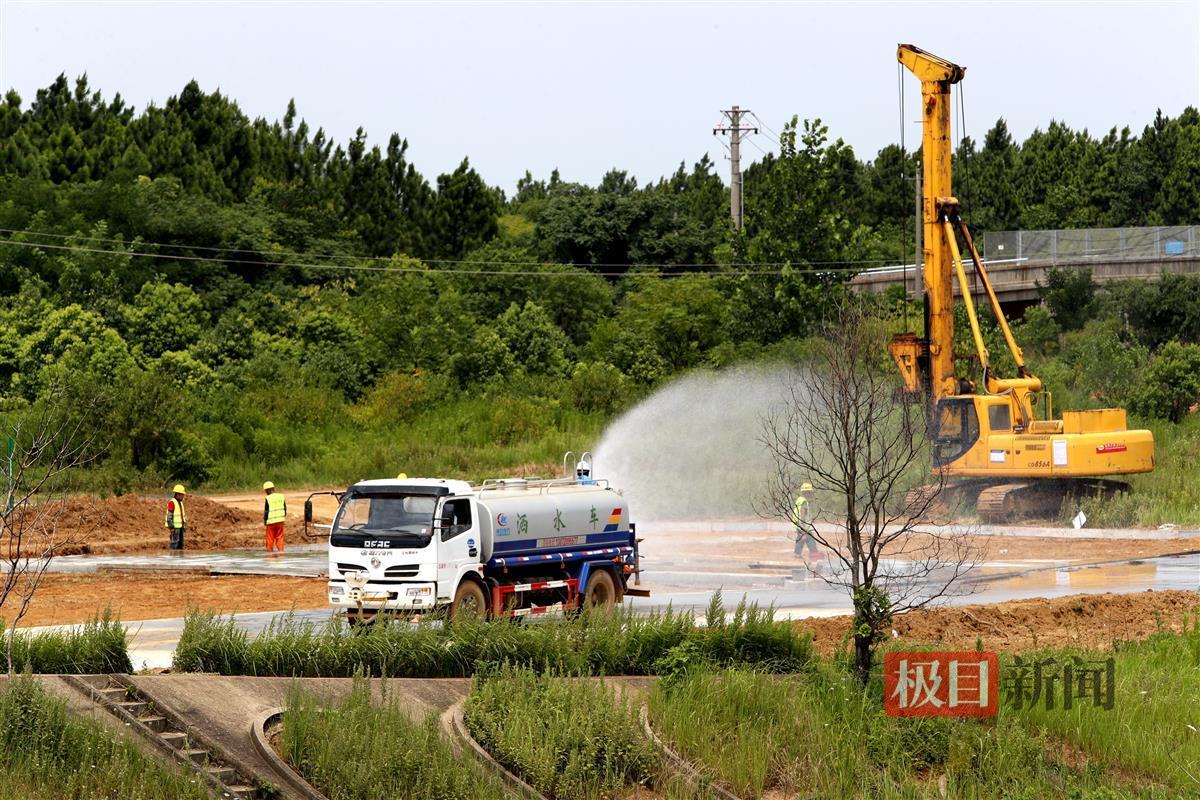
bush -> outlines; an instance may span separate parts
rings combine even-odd
[[[107,610],[80,626],[63,629],[33,633],[23,633],[18,630],[14,641],[13,662],[15,668],[43,674],[66,673],[90,674],[95,673],[127,673],[133,671],[128,652],[125,627]]]
[[[635,706],[625,697],[619,699],[604,682],[571,680],[541,675],[526,668],[503,667],[487,676],[477,675],[463,715],[472,736],[493,756],[539,791],[552,798],[606,798],[631,786],[651,784],[660,770],[656,750],[643,734]]]
[[[420,412],[445,399],[449,393],[448,381],[443,376],[403,371],[390,373],[382,377],[351,412],[353,417],[360,422],[380,424],[404,422],[409,421]]]
[[[1050,354],[1057,351],[1061,328],[1045,306],[1034,306],[1026,311],[1020,322],[1013,326],[1014,336],[1020,346],[1040,354]]]
[[[1093,302],[1097,288],[1089,268],[1065,269],[1052,268],[1046,272],[1046,285],[1038,284],[1038,292],[1054,319],[1064,330],[1078,330],[1093,316]]]
[[[624,403],[627,393],[625,376],[617,367],[605,362],[585,362],[576,364],[571,377],[571,390],[576,407],[582,411],[593,412],[613,413]]]
[[[811,659],[810,638],[751,605],[741,605],[730,622],[704,628],[697,626],[691,615],[670,612],[638,616],[628,609],[609,614],[583,614],[575,618],[548,619],[535,625],[518,625],[506,620],[445,625],[438,621],[417,623],[376,621],[365,633],[352,631],[338,618],[320,626],[288,615],[275,618],[254,640],[232,620],[209,612],[190,612],[174,656],[175,670],[268,676],[351,677],[359,673],[393,677],[468,677],[489,666],[504,663],[574,675],[649,675],[685,656],[718,665],[756,664],[761,669],[778,672],[804,669]],[[690,650],[673,650],[688,642]]]
[[[495,403],[489,422],[489,437],[497,444],[508,445],[535,440],[543,435],[552,422],[553,412],[546,403],[515,397],[500,397]]]
[[[11,680],[0,694],[0,797],[51,800],[74,798],[139,798],[143,800],[206,800],[210,795],[206,787],[177,767],[169,767],[129,738],[115,735],[95,721],[70,715],[63,701],[47,694],[38,681],[27,674]]]
[[[212,458],[200,436],[188,430],[176,430],[168,433],[162,438],[161,452],[154,464],[172,479],[197,484],[207,481],[212,464]]]
[[[1170,341],[1152,359],[1134,396],[1134,410],[1146,416],[1169,420],[1178,424],[1200,399],[1200,345]]]
[[[436,714],[429,714],[422,723],[412,720],[400,701],[391,699],[386,684],[377,703],[373,703],[370,682],[358,677],[346,699],[332,706],[308,691],[295,687],[289,691],[280,746],[286,759],[327,796],[351,800],[386,797],[424,797],[452,800],[510,796],[499,780],[468,759],[461,759],[442,735]]]

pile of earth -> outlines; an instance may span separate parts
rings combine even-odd
[[[104,498],[89,496],[74,497],[60,503],[52,502],[43,507],[57,519],[56,541],[62,543],[57,549],[59,555],[148,553],[166,550],[168,534],[164,524],[167,498],[124,495]],[[188,497],[186,508],[188,521],[185,545],[188,550],[219,550],[261,547],[263,538],[262,514],[227,506],[198,496]]]
[[[1115,641],[1143,639],[1159,630],[1182,631],[1200,608],[1200,594],[1186,591],[1148,591],[1135,593],[1075,595],[1053,599],[1035,598],[988,605],[956,606],[917,610],[895,617],[889,635],[914,643],[934,643],[945,650],[974,650],[978,641],[985,650],[1018,651],[1047,647],[1109,648]],[[849,630],[851,617],[797,620],[796,626],[813,634],[815,648],[828,655],[840,649]]]

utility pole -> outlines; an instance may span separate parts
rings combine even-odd
[[[731,215],[735,229],[742,230],[744,210],[743,203],[743,188],[740,167],[740,142],[742,133],[759,133],[756,127],[741,125],[741,115],[751,113],[749,109],[744,110],[735,104],[731,109],[720,111],[729,121],[729,125],[721,125],[713,129],[714,135],[730,133],[731,187]]]

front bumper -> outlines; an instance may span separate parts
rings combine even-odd
[[[436,606],[436,582],[418,582],[380,585],[368,583],[360,589],[350,586],[344,581],[330,581],[328,585],[328,594],[330,605],[340,608],[356,609],[360,606],[365,609],[376,610],[397,610],[428,611]]]

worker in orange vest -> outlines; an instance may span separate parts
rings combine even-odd
[[[169,531],[169,551],[184,551],[184,538],[187,521],[185,502],[186,493],[185,488],[182,484],[176,484],[173,489],[173,499],[169,500],[164,520],[164,525]]]
[[[281,554],[284,550],[284,536],[286,513],[286,501],[283,495],[276,492],[273,482],[267,481],[262,485],[265,493],[264,516],[264,521],[266,532],[266,551],[271,552],[277,549]]]

